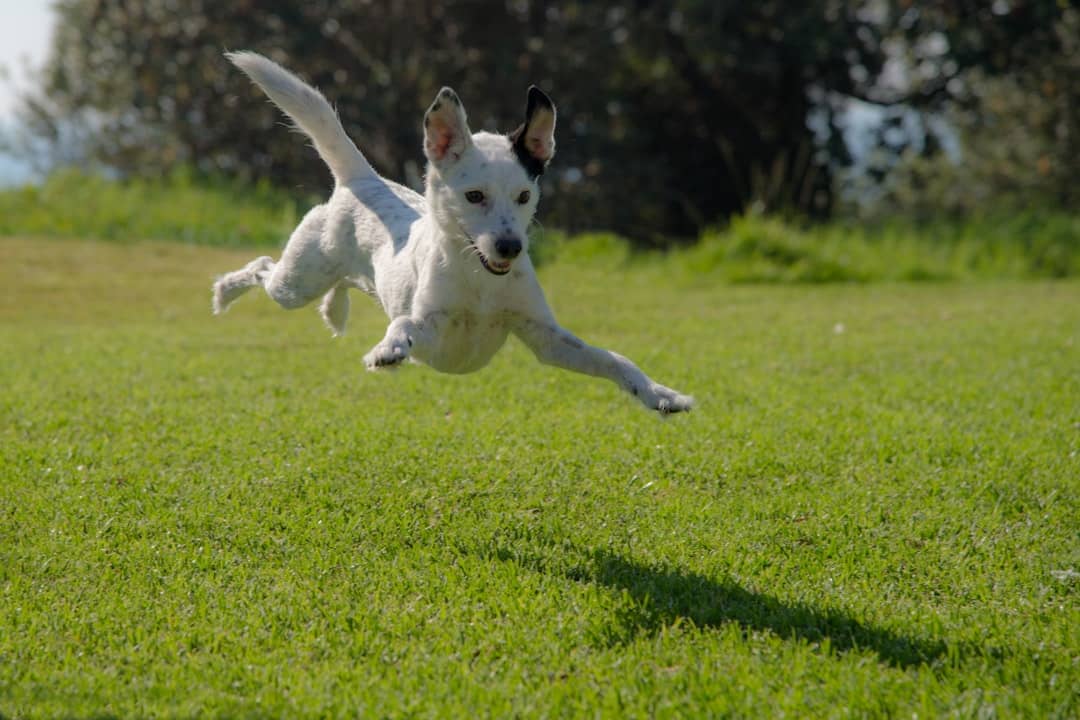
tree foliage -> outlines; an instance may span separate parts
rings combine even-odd
[[[441,85],[452,85],[465,101],[474,129],[511,130],[520,120],[526,87],[534,82],[547,90],[559,106],[558,158],[546,178],[545,218],[562,228],[609,228],[647,244],[697,234],[703,227],[751,205],[825,215],[833,205],[832,169],[848,159],[826,99],[837,96],[932,105],[959,93],[952,79],[975,65],[996,73],[1033,62],[1031,48],[1045,41],[1044,21],[1062,14],[1056,1],[1010,3],[1004,15],[984,12],[982,3],[921,3],[889,2],[692,0],[546,3],[510,0],[503,5],[456,0],[304,0],[211,2],[207,0],[59,0],[57,30],[39,96],[26,97],[24,119],[55,148],[75,147],[84,158],[127,174],[159,174],[185,164],[205,173],[237,175],[311,192],[329,186],[329,175],[295,137],[275,129],[282,118],[221,56],[224,49],[253,49],[280,61],[314,83],[336,104],[348,131],[382,173],[416,184],[420,174],[421,113]],[[906,87],[890,87],[887,77],[898,61],[913,69]],[[814,106],[824,109],[826,132],[807,126]]]

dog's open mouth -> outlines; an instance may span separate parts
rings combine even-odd
[[[474,242],[470,241],[469,244],[475,252],[483,267],[490,273],[501,276],[507,274],[511,268],[511,261],[498,261],[487,258],[485,254],[478,248]]]
[[[480,254],[480,260],[484,268],[494,275],[504,275],[510,271],[511,267],[511,262],[509,261],[500,262],[488,259],[482,254]]]

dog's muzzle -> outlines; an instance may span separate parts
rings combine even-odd
[[[510,272],[512,263],[512,258],[520,253],[520,241],[517,241],[518,245],[518,251],[513,254],[510,259],[502,260],[498,260],[487,257],[471,237],[467,239],[469,245],[476,254],[485,270],[492,274],[499,276],[504,275]],[[505,255],[499,247],[497,240],[495,248]]]

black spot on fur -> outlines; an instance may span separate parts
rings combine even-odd
[[[546,163],[534,157],[526,148],[522,139],[524,132],[525,126],[522,125],[510,135],[515,155],[525,170],[530,179],[535,180],[542,175],[546,167]]]
[[[529,88],[528,93],[525,120],[519,127],[509,134],[515,154],[531,179],[536,179],[544,172],[547,163],[534,157],[528,150],[525,144],[525,132],[537,110],[541,108],[554,112],[555,108],[549,97],[542,91],[534,85]]]
[[[527,98],[526,123],[530,120],[536,109],[542,107],[554,113],[555,109],[554,104],[546,94],[535,85],[529,87]]]
[[[438,100],[436,100],[431,107],[429,112],[431,113],[438,112],[441,107],[441,102]]]

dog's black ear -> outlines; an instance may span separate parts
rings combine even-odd
[[[424,119],[424,152],[428,159],[438,167],[451,165],[461,157],[471,144],[472,140],[463,104],[455,92],[450,87],[443,87],[426,113]]]
[[[555,152],[555,144],[554,133],[556,121],[556,109],[549,97],[536,86],[529,86],[525,118],[525,122],[510,134],[515,154],[530,176],[535,178],[542,174]]]

